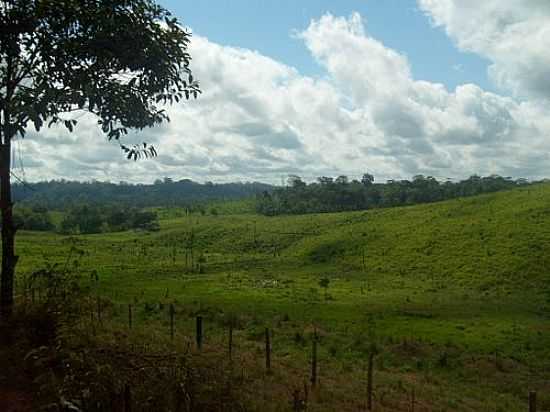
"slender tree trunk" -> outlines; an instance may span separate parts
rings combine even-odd
[[[0,312],[3,317],[8,317],[13,313],[14,293],[14,278],[15,268],[18,258],[15,254],[15,234],[16,230],[13,219],[13,206],[11,192],[11,179],[10,175],[11,161],[11,138],[4,128],[4,140],[0,146],[0,205],[2,220],[1,236],[2,240],[2,259],[0,285]]]

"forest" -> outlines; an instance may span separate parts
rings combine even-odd
[[[53,231],[64,234],[83,234],[115,232],[133,229],[154,231],[159,229],[156,210],[160,207],[181,207],[188,213],[219,214],[216,202],[224,208],[232,201],[244,200],[258,213],[265,216],[353,211],[420,204],[501,191],[531,184],[524,179],[513,179],[496,176],[480,177],[476,176],[457,182],[439,182],[434,177],[415,176],[410,180],[390,181],[375,184],[373,175],[365,174],[361,181],[354,180],[350,181],[344,175],[336,178],[320,177],[317,182],[306,184],[299,176],[290,176],[286,187],[276,187],[260,183],[202,184],[189,181],[175,182],[168,178],[153,185],[141,185],[115,184],[96,182],[87,183],[71,182],[41,182],[27,188],[17,185],[17,191],[33,190],[32,194],[23,198],[14,210],[17,227],[24,230]]]
[[[346,176],[340,176],[336,178],[326,177],[319,177],[316,182],[307,184],[298,176],[290,176],[286,187],[276,188],[271,192],[264,191],[257,199],[256,209],[258,213],[269,216],[285,214],[296,214],[334,212],[365,210],[373,208],[402,206],[434,202],[500,191],[529,184],[527,180],[507,178],[496,175],[482,177],[475,175],[465,180],[456,182],[450,181],[441,182],[430,176],[417,175],[410,180],[390,180],[385,183],[375,183],[374,176],[370,174],[364,174],[361,181],[355,180],[350,181]]]
[[[23,204],[38,204],[49,209],[60,209],[75,203],[91,203],[96,204],[115,203],[127,206],[145,207],[160,206],[184,206],[216,199],[230,200],[253,196],[264,191],[270,191],[274,188],[270,185],[256,182],[238,183],[220,183],[215,184],[211,182],[199,183],[186,179],[176,181],[170,178],[158,179],[154,184],[133,184],[125,182],[116,183],[95,181],[85,182],[62,180],[55,180],[32,183],[18,183],[13,185],[14,200]]]

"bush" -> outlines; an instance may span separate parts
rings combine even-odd
[[[17,227],[24,230],[45,231],[52,231],[55,227],[46,209],[37,207],[30,208],[22,207],[16,207],[14,210],[14,220]]]
[[[133,229],[155,231],[159,230],[158,218],[155,212],[140,210],[136,208],[130,208],[118,205],[99,206],[86,204],[81,204],[70,207],[60,225],[60,231],[65,234],[80,233],[84,234],[123,231]]]

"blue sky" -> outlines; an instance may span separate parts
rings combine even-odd
[[[265,55],[296,68],[304,75],[322,76],[324,71],[313,59],[301,40],[293,38],[293,32],[305,30],[312,19],[317,19],[328,12],[336,16],[348,16],[357,11],[362,16],[369,34],[389,47],[407,56],[415,79],[444,83],[451,91],[459,84],[474,83],[487,90],[495,90],[487,76],[488,61],[474,54],[459,51],[442,29],[433,27],[429,19],[418,7],[415,0],[253,0],[205,0],[190,3],[179,0],[161,0],[161,4],[171,11],[196,33],[218,44],[256,50]]]

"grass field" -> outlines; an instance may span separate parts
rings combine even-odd
[[[128,303],[135,304],[135,323],[145,336],[148,331],[168,335],[167,303],[175,303],[178,334],[192,334],[195,314],[205,317],[205,342],[224,344],[228,317],[236,317],[238,326],[235,337],[237,351],[257,354],[260,359],[265,326],[272,330],[275,368],[280,367],[280,384],[291,375],[307,375],[311,336],[315,327],[319,332],[320,379],[324,390],[311,410],[357,410],[364,403],[366,357],[373,344],[377,346],[375,396],[381,410],[408,410],[407,398],[414,387],[418,401],[417,410],[478,411],[525,411],[528,390],[538,390],[541,410],[550,410],[550,185],[542,184],[505,192],[426,205],[348,213],[277,217],[230,213],[236,208],[219,206],[219,215],[187,215],[179,209],[161,210],[160,232],[130,232],[80,236],[63,236],[46,233],[20,232],[17,242],[19,284],[33,271],[48,264],[78,260],[85,282],[106,299],[111,323],[125,328]],[[91,280],[91,271],[97,271],[99,281]],[[320,287],[320,279],[325,279],[326,288]],[[191,271],[191,252],[195,267]]]

